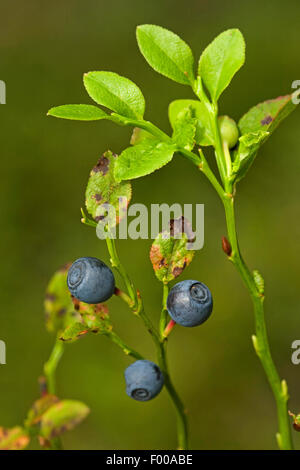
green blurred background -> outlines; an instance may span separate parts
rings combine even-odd
[[[43,298],[48,279],[59,266],[81,256],[97,256],[108,262],[105,243],[98,240],[93,230],[80,224],[80,212],[89,171],[101,153],[108,148],[117,153],[127,146],[131,131],[108,122],[78,123],[46,118],[46,112],[51,106],[68,103],[91,103],[82,84],[82,73],[92,70],[111,70],[134,80],[141,88],[146,99],[146,116],[168,132],[167,107],[172,99],[193,97],[188,87],[174,83],[152,71],[138,51],[135,39],[135,26],[142,23],[159,24],[180,34],[191,46],[197,60],[202,50],[218,33],[229,27],[239,27],[245,36],[247,47],[246,63],[220,101],[220,111],[237,118],[251,106],[263,100],[291,92],[291,82],[299,78],[300,4],[298,0],[233,1],[199,0],[121,1],[77,0],[48,2],[35,0],[30,2],[3,2],[0,8],[0,78],[7,83],[7,105],[0,106],[1,136],[1,295],[0,338],[7,343],[7,365],[0,366],[0,424],[9,427],[22,422],[27,410],[38,395],[37,379],[52,347],[53,339],[44,329]],[[226,232],[221,204],[207,181],[185,160],[178,155],[167,167],[133,184],[133,202],[147,203],[205,203],[205,245],[181,279],[195,278],[205,282],[213,291],[215,306],[211,319],[200,328],[188,329],[178,327],[169,341],[170,370],[189,412],[192,449],[258,449],[275,448],[276,415],[273,398],[251,343],[254,327],[250,300],[237,274],[225,258],[219,241]],[[265,275],[267,321],[274,358],[282,377],[287,379],[291,396],[290,409],[300,411],[300,368],[291,363],[291,342],[300,337],[299,303],[299,180],[300,158],[299,141],[300,113],[296,111],[280,128],[263,148],[248,176],[240,185],[237,203],[238,227],[243,254],[252,268],[257,268]],[[176,432],[174,411],[165,390],[154,401],[142,404],[129,399],[124,392],[123,369],[131,362],[104,337],[86,337],[68,347],[58,371],[58,392],[61,397],[83,400],[92,410],[84,424],[63,438],[67,449],[166,449],[176,447]],[[143,293],[147,311],[154,320],[158,319],[161,300],[161,285],[155,278],[148,256],[150,241],[119,241],[120,256]],[[116,298],[109,302],[116,330],[133,346],[151,359],[155,359],[152,342],[141,325]],[[296,445],[300,446],[299,435],[294,434]]]

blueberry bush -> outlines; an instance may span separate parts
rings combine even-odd
[[[178,99],[169,104],[169,118],[172,129],[171,136],[144,118],[145,102],[142,92],[133,82],[113,72],[95,71],[84,74],[84,85],[89,96],[96,104],[78,104],[58,106],[50,109],[48,115],[60,118],[83,121],[109,120],[119,125],[134,128],[130,144],[119,156],[110,151],[104,153],[91,171],[86,191],[86,212],[82,210],[82,223],[95,229],[103,218],[100,208],[107,203],[115,207],[118,223],[124,215],[117,202],[123,197],[130,203],[132,189],[130,181],[152,173],[170,162],[175,154],[180,154],[208,179],[223,204],[228,234],[222,240],[222,247],[228,259],[237,270],[252,300],[255,322],[255,333],[252,337],[254,349],[262,365],[274,397],[278,419],[277,443],[280,449],[293,449],[288,409],[288,388],[285,380],[281,380],[271,355],[264,316],[264,279],[257,270],[250,270],[242,256],[238,240],[235,217],[235,203],[238,185],[253,164],[260,148],[280,123],[296,108],[291,95],[270,99],[253,107],[243,115],[237,123],[228,116],[218,116],[218,100],[245,61],[245,41],[239,29],[226,30],[214,39],[201,54],[196,73],[191,49],[179,36],[159,26],[143,25],[137,27],[137,40],[140,51],[148,63],[155,71],[180,84],[189,86],[196,99]],[[150,249],[150,257],[156,277],[162,284],[162,307],[159,324],[155,325],[144,309],[142,297],[119,258],[115,239],[109,236],[111,227],[108,221],[106,242],[112,269],[120,273],[124,286],[115,286],[113,271],[97,258],[81,258],[57,271],[50,281],[45,294],[46,328],[55,334],[54,348],[44,368],[44,377],[40,380],[41,396],[34,404],[23,425],[10,429],[0,428],[0,449],[24,449],[32,437],[37,436],[43,448],[62,449],[61,434],[77,425],[89,412],[88,406],[76,401],[58,399],[55,390],[55,372],[66,344],[86,334],[104,335],[116,344],[133,361],[125,371],[124,391],[134,400],[145,401],[154,398],[164,386],[170,395],[177,417],[178,449],[188,449],[188,426],[185,408],[169,374],[167,359],[167,339],[177,323],[187,327],[199,326],[210,317],[213,305],[212,296],[208,286],[197,280],[186,280],[176,283],[169,292],[169,284],[180,275],[193,259],[194,251],[187,248],[191,235],[185,219],[170,220],[169,229],[157,235]],[[114,330],[106,302],[113,294],[120,298],[145,325],[153,340],[157,357],[156,364],[146,359],[125,342]],[[205,155],[206,147],[213,147],[218,171],[213,171]],[[299,430],[300,415],[291,413],[295,430]],[[176,229],[183,226],[181,237],[175,236]]]

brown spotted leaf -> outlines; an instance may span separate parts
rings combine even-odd
[[[71,430],[81,422],[89,413],[89,408],[82,402],[71,400],[62,400],[49,408],[43,415],[40,422],[40,435],[46,439],[52,439],[67,431]]]
[[[48,331],[55,332],[66,327],[67,325],[71,323],[76,319],[76,315],[68,288],[67,287],[67,275],[70,264],[67,264],[55,273],[50,280],[46,290],[44,305],[45,309],[46,325]]]
[[[253,107],[241,118],[238,125],[242,135],[245,134],[261,131],[266,131],[271,134],[285,117],[286,118],[296,107],[292,100],[292,95],[288,95],[284,96],[281,96],[277,98],[268,100]]]
[[[0,427],[0,450],[21,450],[27,447],[30,441],[30,439],[26,431],[22,428],[18,426],[10,429]]]
[[[152,245],[150,252],[150,259],[157,278],[162,282],[166,284],[179,276],[185,268],[192,261],[195,251],[188,249],[190,241],[192,240],[193,236],[190,226],[186,219],[180,218],[170,221],[170,230],[159,233]],[[180,238],[177,238],[180,234]]]
[[[100,207],[104,204],[109,204],[115,208],[117,219],[117,224],[121,219],[124,212],[119,210],[119,203],[120,197],[122,202],[121,206],[126,208],[130,201],[132,193],[131,184],[128,182],[116,182],[114,175],[114,171],[116,162],[119,157],[110,151],[106,151],[100,158],[91,171],[90,176],[86,190],[86,206],[89,213],[95,221],[99,221],[103,215]],[[127,199],[127,203],[123,204]]]
[[[73,298],[74,309],[76,310],[78,317],[78,321],[74,322],[67,326],[60,336],[60,340],[67,342],[73,342],[88,333],[101,334],[108,334],[112,329],[107,306],[104,304],[87,304],[78,300]]]
[[[28,428],[32,427],[38,424],[40,421],[43,415],[50,407],[59,402],[59,398],[54,395],[48,394],[35,401],[32,407],[29,411],[27,417],[25,421],[25,427]]]

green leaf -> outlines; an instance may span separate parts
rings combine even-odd
[[[195,251],[188,249],[189,243],[194,234],[192,233],[190,225],[186,219],[179,217],[181,218],[170,220],[170,230],[159,233],[152,245],[150,252],[150,257],[156,277],[162,282],[166,284],[178,277],[182,272],[190,263],[194,257]],[[181,238],[176,238],[179,228],[181,234]]]
[[[261,131],[256,132],[251,132],[240,137],[239,140],[239,145],[237,149],[234,153],[234,159],[233,163],[232,168],[233,177],[234,181],[238,181],[242,179],[246,174],[255,159],[258,150],[268,137],[269,132]]]
[[[82,320],[89,330],[93,333],[100,333],[104,334],[109,333],[112,329],[111,320],[110,322],[108,307],[104,303],[98,304],[89,304],[82,302],[77,299],[73,298],[73,301],[75,309],[81,316]]]
[[[90,72],[84,75],[84,84],[89,95],[94,101],[125,117],[132,118],[142,119],[145,109],[145,101],[141,91],[132,81],[112,72],[97,71],[93,72]]]
[[[49,408],[43,415],[40,424],[40,433],[43,438],[50,440],[60,435],[66,431],[72,430],[76,426],[89,414],[89,408],[82,402],[71,400],[63,400]]]
[[[150,139],[151,140],[155,139],[155,137],[147,131],[143,129],[136,127],[133,130],[133,131],[130,142],[131,145],[136,145],[142,142],[142,141]]]
[[[73,298],[74,307],[78,315],[78,321],[74,322],[67,326],[63,332],[60,335],[59,340],[66,342],[73,342],[77,340],[81,337],[89,333],[100,334],[109,334],[112,329],[107,306],[104,304],[87,304],[78,300]]]
[[[27,417],[25,421],[25,427],[28,428],[32,427],[38,424],[40,421],[43,415],[50,407],[59,402],[59,398],[54,395],[48,394],[35,401],[32,407],[29,411]]]
[[[245,44],[244,39],[241,33],[238,29],[229,29],[216,37],[207,47],[203,52],[200,58],[199,65],[199,74],[204,84],[208,90],[211,98],[213,102],[216,102],[221,94],[229,84],[235,74],[241,67],[245,60]]]
[[[51,108],[48,112],[47,115],[65,119],[74,120],[91,121],[105,119],[110,119],[110,116],[106,114],[103,110],[93,105],[77,104],[72,105],[63,105]]]
[[[120,157],[110,151],[106,151],[101,157],[91,171],[86,190],[86,206],[89,213],[96,221],[98,221],[99,215],[99,208],[103,203],[108,203],[115,208],[118,223],[121,219],[122,215],[119,210],[119,198],[127,199],[127,205],[130,202],[132,193],[131,184],[129,183],[121,183],[115,180],[115,168]],[[123,204],[121,208],[125,208]]]
[[[170,103],[168,112],[171,125],[174,130],[176,121],[181,112],[189,108],[192,116],[195,120],[196,129],[195,136],[195,140],[198,145],[205,146],[213,145],[213,134],[211,128],[210,120],[205,105],[201,102],[196,100],[184,99],[176,100]]]
[[[0,427],[0,450],[21,450],[27,447],[29,443],[30,439],[25,430],[18,426],[8,429]]]
[[[130,147],[123,151],[116,162],[115,169],[115,176],[118,181],[133,179],[144,176],[151,173],[165,165],[172,160],[176,147],[175,145],[163,142],[156,139],[151,140],[145,140],[141,143],[132,147]]]
[[[176,119],[174,123],[174,130],[172,138],[178,146],[186,149],[191,151],[195,145],[196,123],[197,121],[195,117],[193,117],[193,112],[190,106],[184,109],[178,114]]]
[[[44,304],[45,311],[46,326],[49,332],[54,332],[64,328],[69,324],[76,319],[76,313],[75,313],[70,293],[67,287],[67,275],[70,264],[67,264],[55,273],[52,277],[47,287]]]
[[[242,134],[246,134],[250,132],[263,131],[268,131],[270,135],[285,117],[286,117],[298,106],[292,102],[292,95],[287,95],[285,96],[281,96],[277,98],[268,100],[253,107],[240,119],[238,126]]]
[[[194,61],[192,52],[189,46],[176,34],[166,29],[159,26],[145,24],[137,27],[137,39],[140,50],[145,59],[154,70],[171,79],[182,84],[190,84],[194,79],[193,65]]]
[[[59,339],[64,342],[74,342],[82,336],[88,333],[89,329],[86,324],[82,321],[83,322],[74,322],[67,326],[64,331],[60,334]]]

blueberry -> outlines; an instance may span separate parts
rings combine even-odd
[[[198,326],[207,320],[212,312],[213,304],[212,296],[210,291],[206,285],[196,280],[186,280],[176,284],[171,290],[167,299],[167,308],[170,315],[175,322],[183,326],[189,327]]]
[[[153,362],[146,360],[138,360],[132,364],[125,370],[126,392],[128,396],[138,401],[147,401],[155,397],[162,389],[164,381],[163,375],[159,367]]]
[[[89,257],[84,257],[76,260],[71,266],[68,272],[67,283],[69,289],[72,295],[81,301],[91,304],[94,304],[103,302],[110,298],[113,294],[115,289],[115,280],[112,272],[106,264],[97,258]]]

